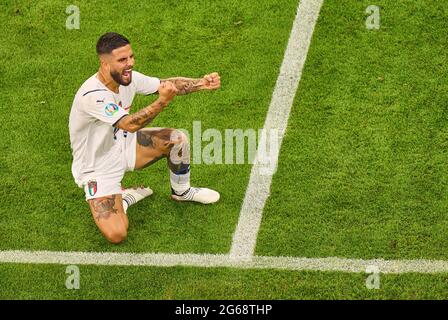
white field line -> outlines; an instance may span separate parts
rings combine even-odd
[[[315,25],[317,21],[323,0],[301,0],[298,8],[280,70],[264,125],[266,132],[272,129],[278,130],[278,147],[280,148],[286,129],[290,112],[302,73]],[[260,226],[265,203],[270,194],[270,187],[275,169],[268,174],[262,164],[254,164],[252,168],[248,186],[242,206],[238,223],[233,238],[230,255],[236,257],[251,257],[254,253],[257,236]],[[270,167],[277,168],[278,153],[271,160]],[[256,159],[263,158],[262,152],[259,146]]]
[[[128,253],[61,252],[47,251],[0,251],[0,263],[58,264],[65,265],[93,265],[136,266],[150,266],[161,267],[184,266],[209,268],[214,267],[224,267],[246,269],[273,269],[299,271],[334,271],[356,273],[367,273],[367,266],[376,266],[380,273],[448,273],[448,261],[426,260],[372,260],[337,258],[336,257],[322,258],[273,257],[254,256],[248,260],[235,259],[229,255],[215,254],[194,254]]]

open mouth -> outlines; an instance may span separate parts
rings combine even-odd
[[[125,69],[122,74],[122,77],[128,80],[130,80],[132,73],[132,68],[128,69]]]

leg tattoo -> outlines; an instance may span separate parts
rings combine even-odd
[[[107,219],[109,218],[111,214],[117,214],[118,210],[114,208],[115,204],[115,199],[116,195],[112,195],[111,197],[107,197],[94,199],[90,200],[92,203],[93,208],[95,213],[95,218],[98,220],[103,219]]]
[[[150,131],[140,130],[138,131],[137,132],[137,143],[143,146],[148,147],[153,147],[152,135]]]

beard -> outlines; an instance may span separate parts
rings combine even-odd
[[[121,85],[126,86],[130,85],[130,84],[132,81],[132,72],[131,72],[129,77],[129,81],[124,80],[122,76],[119,72],[115,71],[114,71],[110,73],[111,77],[115,80],[114,81]]]

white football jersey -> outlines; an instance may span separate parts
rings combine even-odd
[[[84,82],[76,94],[72,106],[69,121],[70,138],[73,158],[72,171],[75,181],[80,187],[88,181],[91,176],[97,176],[123,170],[124,163],[122,153],[126,137],[128,133],[113,126],[116,122],[129,113],[135,94],[149,95],[157,92],[160,82],[159,78],[149,77],[133,70],[132,75],[132,82],[127,86],[120,86],[118,95],[110,90],[94,75]]]

